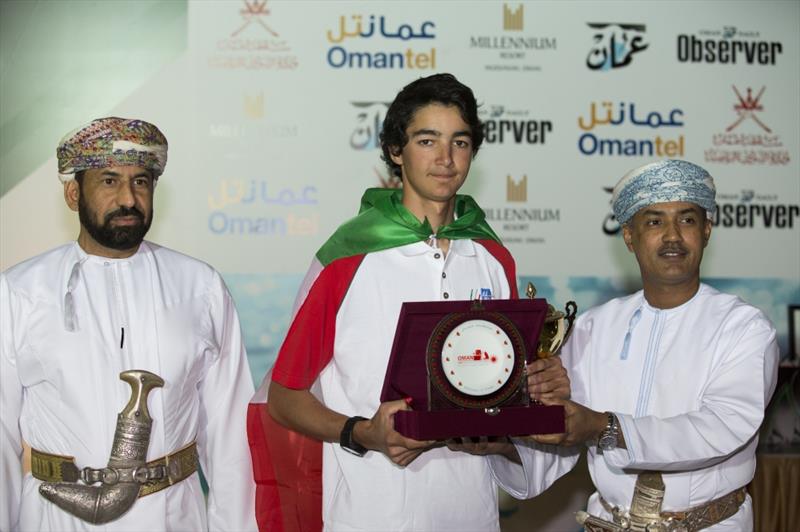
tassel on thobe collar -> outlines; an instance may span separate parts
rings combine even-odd
[[[75,262],[73,266],[68,280],[66,292],[64,296],[64,325],[66,330],[72,332],[78,330],[77,316],[75,308],[74,296],[73,294],[77,286],[80,276],[82,263],[86,260],[85,258]]]

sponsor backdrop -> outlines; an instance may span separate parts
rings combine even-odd
[[[707,282],[761,307],[777,325],[782,349],[788,355],[788,304],[800,304],[800,61],[798,57],[800,6],[799,2],[337,2],[193,1],[185,5],[185,41],[162,68],[101,109],[96,109],[52,135],[33,135],[25,139],[54,153],[59,134],[97,115],[137,116],[156,122],[170,139],[170,162],[156,192],[156,220],[149,238],[209,262],[224,274],[239,308],[256,382],[274,357],[287,327],[295,292],[315,251],[337,225],[354,214],[366,187],[397,186],[380,160],[378,136],[387,106],[401,87],[420,76],[449,71],[473,88],[480,102],[486,137],[463,190],[475,196],[516,258],[521,285],[534,280],[541,294],[559,306],[573,298],[582,309],[639,288],[637,265],[623,244],[609,205],[611,186],[630,168],[664,157],[684,158],[706,167],[717,180],[719,209],[702,271]],[[2,269],[76,235],[77,218],[62,205],[54,157],[39,160],[0,198]],[[96,69],[77,79],[80,94],[104,93],[103,82],[125,68],[124,61],[110,70]],[[56,53],[62,42],[52,37],[49,47]],[[158,13],[156,4],[148,3],[148,14]],[[3,110],[4,127],[13,119]]]

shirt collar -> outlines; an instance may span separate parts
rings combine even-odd
[[[698,289],[691,298],[679,306],[668,309],[662,309],[654,307],[650,304],[644,296],[644,292],[642,290],[642,307],[651,312],[658,313],[660,312],[668,315],[680,312],[690,306],[701,293],[705,291],[706,287],[707,286],[700,282]]]
[[[75,294],[81,279],[81,270],[84,263],[91,262],[97,263],[106,262],[130,262],[150,251],[149,247],[145,241],[142,242],[136,252],[130,257],[122,259],[116,259],[87,254],[80,246],[76,240],[73,244],[73,249],[75,253],[74,259],[69,262],[64,272],[65,277],[63,283],[62,311],[65,329],[72,332],[79,330],[78,318],[75,307]]]
[[[125,258],[113,258],[89,254],[84,251],[76,240],[74,245],[78,255],[78,261],[82,263],[84,262],[97,263],[117,263],[132,262],[143,256],[150,251],[146,241],[143,240],[134,254]]]
[[[475,244],[471,239],[458,239],[456,240],[450,240],[449,253],[454,253],[461,256],[472,256],[476,255]],[[435,249],[425,242],[416,242],[394,248],[403,255],[409,257],[421,255],[431,252]]]

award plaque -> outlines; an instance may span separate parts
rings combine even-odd
[[[419,440],[438,440],[458,437],[509,436],[564,432],[564,412],[562,406],[546,406],[532,402],[527,392],[526,364],[541,356],[540,333],[551,323],[564,317],[553,315],[554,309],[543,299],[420,302],[406,303],[402,306],[381,396],[382,402],[410,397],[412,410],[397,412],[394,417],[395,429],[405,436]]]
[[[435,387],[435,392],[428,397],[441,396],[454,405],[467,408],[492,408],[503,404],[519,390],[518,385],[524,374],[525,354],[524,340],[513,323],[500,312],[487,312],[473,307],[469,312],[458,312],[449,314],[439,322],[431,335],[427,348],[426,359],[429,383]]]

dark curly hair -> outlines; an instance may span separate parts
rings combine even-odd
[[[409,141],[406,130],[417,110],[424,106],[433,103],[457,107],[462,118],[470,127],[472,142],[473,158],[477,152],[484,138],[483,128],[477,112],[478,105],[471,89],[457,80],[451,73],[441,73],[418,79],[407,85],[400,91],[390,106],[385,117],[380,137],[382,152],[382,159],[387,165],[393,176],[402,177],[401,166],[392,161],[391,155],[398,155]]]

